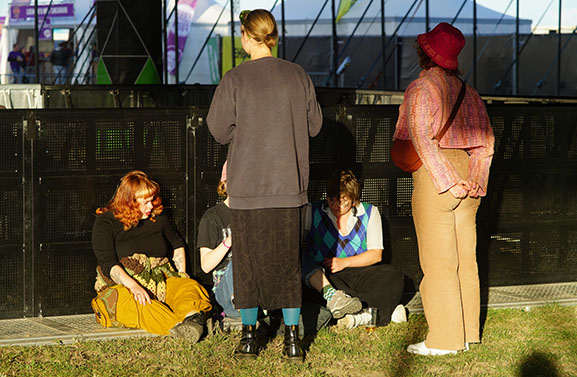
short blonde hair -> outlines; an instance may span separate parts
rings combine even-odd
[[[264,9],[257,9],[248,13],[240,29],[247,33],[249,37],[260,43],[264,43],[267,47],[272,49],[277,43],[278,39],[278,29],[276,21],[273,15],[268,11]]]

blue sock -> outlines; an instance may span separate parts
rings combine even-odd
[[[292,325],[297,325],[299,324],[300,308],[283,308],[282,311],[285,325],[289,326]]]
[[[256,325],[258,313],[258,307],[254,307],[252,308],[244,309],[240,309],[241,319],[243,325]]]

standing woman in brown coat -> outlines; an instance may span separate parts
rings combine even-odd
[[[466,41],[461,31],[448,23],[440,23],[431,31],[418,36],[417,52],[422,70],[418,78],[407,87],[403,103],[400,108],[394,139],[411,140],[423,165],[413,172],[412,214],[417,236],[420,264],[424,276],[419,286],[429,330],[425,340],[407,347],[408,352],[421,355],[438,355],[455,354],[460,350],[468,350],[469,344],[479,342],[480,293],[476,251],[476,214],[482,197],[486,195],[492,158],[494,150],[494,136],[484,103],[475,89],[465,84],[459,79],[458,56]],[[456,109],[455,116],[443,137],[438,140],[436,136],[452,112]],[[462,90],[463,95],[461,104],[458,99]]]

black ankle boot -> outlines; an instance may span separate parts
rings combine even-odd
[[[258,353],[258,344],[256,334],[256,325],[242,325],[242,336],[239,345],[235,348],[234,354],[239,357],[250,358],[255,358]]]
[[[284,336],[284,346],[283,353],[288,360],[293,361],[298,361],[302,362],[304,359],[304,353],[301,346],[301,342],[299,336],[299,325],[285,325]]]

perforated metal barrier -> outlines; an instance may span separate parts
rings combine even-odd
[[[89,243],[95,208],[107,204],[121,176],[132,169],[144,170],[160,183],[164,206],[173,224],[188,242],[191,271],[206,283],[210,279],[200,271],[195,245],[198,221],[204,212],[219,201],[216,190],[222,164],[226,158],[227,148],[216,143],[205,126],[206,107],[174,109],[127,109],[0,111],[0,300],[0,318],[73,314],[90,312],[96,263]],[[577,107],[573,105],[492,105],[488,107],[497,140],[488,195],[482,202],[478,217],[478,258],[482,284],[490,286],[570,281],[577,279]],[[385,261],[397,264],[407,277],[407,290],[415,291],[421,278],[416,239],[411,217],[412,177],[393,166],[389,159],[390,142],[398,114],[398,106],[325,106],[323,130],[310,144],[311,175],[309,197],[311,201],[323,199],[327,177],[335,167],[351,167],[363,181],[362,199],[377,205],[382,215],[385,240]]]

